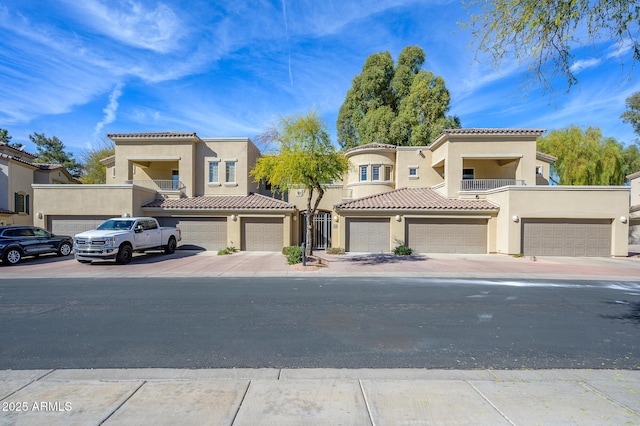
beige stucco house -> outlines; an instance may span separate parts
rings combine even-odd
[[[638,171],[625,177],[630,183],[630,221],[629,244],[640,245],[640,171]]]
[[[391,252],[397,245],[406,244],[417,252],[488,253],[581,256],[627,256],[629,224],[629,187],[562,187],[549,185],[549,168],[555,158],[536,151],[536,140],[544,131],[540,129],[457,129],[444,131],[432,144],[416,147],[400,147],[384,144],[363,145],[346,151],[352,167],[342,181],[329,184],[315,220],[314,244],[315,248],[342,247],[351,252]],[[148,215],[157,217],[161,223],[181,227],[184,245],[214,250],[232,246],[242,250],[280,250],[283,246],[299,244],[304,236],[306,195],[303,189],[290,191],[286,201],[273,198],[265,188],[254,183],[249,173],[261,153],[247,138],[201,138],[194,133],[167,132],[107,135],[116,143],[115,155],[103,160],[107,173],[107,185],[33,185],[35,222],[52,230],[71,234],[91,228],[106,217],[128,215]]]
[[[72,177],[66,169],[60,165],[35,163],[36,155],[0,142],[0,225],[29,225],[33,224],[33,193],[32,184],[58,184],[79,183],[76,179]]]

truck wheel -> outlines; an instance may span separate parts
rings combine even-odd
[[[165,246],[164,251],[165,254],[172,254],[175,252],[177,244],[175,239],[174,237],[170,237],[170,238],[167,245]]]
[[[133,251],[130,245],[122,245],[119,250],[116,258],[116,262],[119,264],[127,264],[132,261]]]

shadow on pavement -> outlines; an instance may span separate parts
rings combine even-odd
[[[620,306],[624,306],[628,308],[628,311],[624,313],[620,313],[619,315],[600,315],[604,318],[624,322],[628,322],[632,323],[636,325],[640,325],[640,302],[631,302],[624,300],[619,301],[609,302],[605,303],[612,305]]]
[[[171,259],[178,259],[185,258],[197,255],[202,250],[189,250],[179,249],[172,254],[166,254],[162,251],[156,251],[154,250],[143,253],[135,253],[132,261],[128,265],[157,263]],[[88,265],[94,266],[101,265],[112,265],[116,264],[115,260],[95,260]],[[128,266],[126,265],[118,265],[121,266]]]
[[[368,265],[366,266],[387,264],[404,263],[428,260],[428,257],[420,255],[414,255],[400,256],[388,253],[381,253],[377,254],[368,254],[348,256],[344,258],[345,261],[353,263],[358,263],[362,265]]]

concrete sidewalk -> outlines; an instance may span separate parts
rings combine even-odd
[[[38,258],[28,258],[16,266],[0,266],[0,278],[97,278],[102,277],[119,278],[152,277],[300,277],[310,276],[345,277],[374,277],[379,276],[398,277],[449,278],[555,279],[627,281],[640,282],[640,257],[632,256],[624,258],[516,257],[494,254],[429,254],[410,256],[397,256],[390,254],[351,253],[344,255],[328,255],[321,251],[315,253],[323,260],[321,266],[287,265],[285,255],[272,252],[240,252],[230,255],[218,256],[215,252],[205,251],[200,252],[180,250],[170,256],[158,253],[137,254],[129,265],[118,265],[109,261],[80,264],[71,257],[42,256]]]
[[[544,370],[532,371],[391,369],[387,370],[299,369],[254,369],[188,370],[145,369],[141,370],[68,370],[0,371],[0,424],[33,425],[97,425],[101,424],[134,425],[201,425],[299,425],[303,424],[382,425],[422,424],[519,425],[550,424],[599,425],[640,424],[640,371],[588,370]]]

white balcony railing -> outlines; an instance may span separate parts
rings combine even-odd
[[[507,179],[466,179],[461,181],[461,191],[484,191],[498,188],[506,186],[525,186],[525,180]]]
[[[153,189],[159,192],[184,192],[186,187],[181,181],[167,180],[126,180],[124,184],[131,184],[148,188]]]

